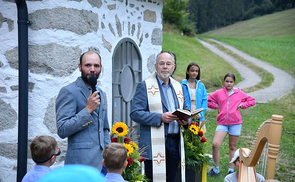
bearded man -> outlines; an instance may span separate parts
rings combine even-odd
[[[94,76],[95,84],[102,70],[101,58],[99,54],[92,51],[84,52],[80,57],[80,62],[78,65],[79,70],[81,73],[81,77],[78,77],[76,81],[62,88],[59,93],[56,100],[56,111],[57,133],[62,139],[67,138],[68,140],[68,146],[64,164],[80,164],[89,165],[94,167],[101,171],[102,167],[102,151],[110,142],[109,132],[110,130],[107,117],[106,101],[102,90],[96,85],[92,85],[90,81]],[[92,91],[92,87],[96,90],[95,92]]]
[[[170,77],[175,69],[175,57],[173,53],[165,51],[161,51],[157,56],[155,66],[156,71],[144,81],[138,84],[132,103],[130,116],[132,120],[140,124],[140,133],[139,146],[146,149],[143,154],[146,159],[145,164],[145,173],[150,181],[161,181],[174,182],[180,161],[181,163],[182,174],[184,173],[185,165],[184,155],[183,146],[181,131],[181,125],[187,126],[188,120],[180,120],[176,115],[172,114],[177,108],[189,110],[187,103],[183,94],[183,89],[179,82]]]

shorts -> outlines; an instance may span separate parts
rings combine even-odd
[[[229,135],[236,136],[240,136],[242,127],[242,124],[238,124],[236,125],[217,125],[217,127],[215,131],[215,132],[220,131],[224,131],[228,133]]]

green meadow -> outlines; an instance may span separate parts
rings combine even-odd
[[[213,38],[233,46],[242,51],[248,54],[271,64],[287,72],[295,78],[295,9],[291,9],[242,22],[239,22],[227,27],[208,32],[197,37],[204,39],[209,38]],[[270,118],[272,114],[284,115],[283,128],[279,153],[277,160],[275,178],[276,179],[284,182],[295,181],[295,147],[294,143],[295,139],[295,127],[294,123],[295,115],[295,88],[290,93],[286,93],[286,95],[278,100],[274,100],[268,103],[258,103],[253,107],[242,111],[243,121],[242,133],[238,142],[238,148],[251,148],[252,142],[255,138],[255,134],[261,123]],[[177,57],[177,69],[174,74],[175,78],[180,81],[185,78],[185,73],[187,65],[193,61],[199,64],[201,68],[201,80],[206,86],[208,94],[222,87],[223,81],[223,76],[228,72],[233,72],[237,77],[237,83],[241,80],[240,76],[234,68],[222,59],[205,48],[194,38],[181,36],[174,33],[163,33],[163,50],[168,50],[174,52]],[[208,182],[222,182],[227,172],[229,159],[228,158],[228,137],[226,137],[220,149],[220,177],[208,177]],[[205,112],[208,118],[206,123],[207,129],[205,136],[208,140],[207,147],[207,153],[212,153],[211,145],[216,127],[216,119],[217,111],[213,110]],[[273,79],[266,73],[265,79],[269,81]],[[265,83],[266,87],[270,83]]]

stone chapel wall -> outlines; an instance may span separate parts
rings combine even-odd
[[[115,46],[122,38],[129,37],[138,45],[142,56],[143,78],[147,77],[154,69],[155,56],[162,48],[162,10],[163,4],[162,0],[26,0],[27,4],[30,24],[28,29],[29,51],[29,121],[28,133],[29,143],[36,135],[50,135],[56,138],[63,154],[58,157],[53,168],[63,165],[64,157],[67,145],[67,141],[59,138],[56,133],[55,108],[55,100],[60,88],[76,80],[80,73],[77,68],[80,54],[90,49],[98,51],[102,57],[103,70],[98,81],[100,86],[106,94],[108,102],[108,116],[111,123],[112,74],[112,56]],[[17,155],[18,111],[18,40],[17,7],[13,0],[0,0],[0,123],[0,182],[7,182],[16,181]],[[34,163],[31,158],[28,150],[28,171],[33,167]]]

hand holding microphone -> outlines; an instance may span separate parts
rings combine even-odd
[[[93,76],[92,76],[90,77],[89,77],[88,81],[91,86],[92,90],[92,92],[93,94],[96,90],[97,81],[97,77]],[[99,91],[98,94],[100,94]]]
[[[90,113],[91,113],[99,107],[100,103],[100,95],[99,91],[96,91],[97,77],[93,76],[92,76],[88,78],[88,82],[90,85],[92,90],[92,94],[89,95],[87,102],[86,108],[89,112]]]

